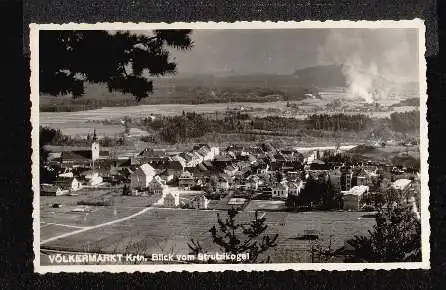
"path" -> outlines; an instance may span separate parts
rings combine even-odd
[[[44,240],[39,243],[42,245],[46,243],[73,235],[81,233],[87,231],[95,229],[114,224],[122,222],[133,218],[145,213],[146,212],[152,208],[149,207],[129,216],[104,223],[92,226],[87,227],[71,232],[63,234]]]

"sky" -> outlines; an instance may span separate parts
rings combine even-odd
[[[391,77],[410,79],[417,79],[418,67],[418,37],[416,29],[361,29],[298,29],[276,30],[193,30],[192,37],[194,44],[192,50],[185,52],[173,50],[172,55],[177,61],[179,74],[188,73],[213,73],[228,70],[241,74],[288,74],[302,68],[325,64],[348,64],[372,68],[373,72]]]

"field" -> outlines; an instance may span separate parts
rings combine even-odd
[[[116,136],[124,133],[124,127],[119,124],[119,120],[128,117],[134,119],[146,118],[152,114],[156,115],[173,116],[181,115],[183,113],[193,112],[201,114],[212,114],[219,113],[223,114],[228,108],[245,109],[244,111],[253,117],[279,116],[303,119],[312,114],[323,113],[332,114],[340,112],[331,112],[324,109],[329,100],[307,100],[295,102],[299,107],[298,111],[286,107],[286,102],[282,101],[263,103],[222,103],[191,105],[173,104],[146,105],[122,107],[106,107],[99,109],[74,112],[40,112],[40,125],[50,127],[54,129],[60,129],[64,135],[74,136],[85,136],[93,133],[93,126],[99,136]],[[363,112],[371,117],[382,118],[388,118],[392,112],[401,112],[413,110],[416,107],[395,107],[392,111],[380,112]],[[149,133],[140,131],[130,132],[131,135],[139,136],[146,135]],[[357,111],[352,111],[346,110],[342,113],[349,114],[357,114]],[[113,119],[114,123],[101,123],[104,121],[111,121]],[[354,106],[354,102],[350,104]]]
[[[190,252],[187,243],[191,238],[199,240],[204,248],[210,251],[218,250],[211,241],[208,230],[216,221],[216,213],[221,212],[222,216],[225,212],[210,210],[184,210],[151,208],[147,211],[132,219],[83,232],[49,242],[44,245],[46,249],[76,251],[115,253],[137,253],[149,256],[153,253],[161,253],[186,254]],[[303,213],[267,212],[266,216],[269,227],[267,233],[279,233],[278,246],[269,253],[273,262],[309,262],[309,255],[308,251],[315,242],[297,239],[306,230],[315,230],[319,232],[319,239],[317,243],[327,246],[331,239],[334,247],[339,247],[343,245],[344,241],[358,234],[367,234],[367,230],[373,226],[375,219],[362,217],[365,213],[357,212],[307,212]],[[93,214],[102,218],[92,218],[89,222],[83,223],[77,218],[71,215],[68,219],[61,213],[54,215],[41,217],[46,221],[50,220],[54,223],[89,224],[106,221],[113,216],[113,207],[105,207],[93,212]],[[68,232],[66,227],[50,226],[42,224],[41,229],[43,233],[42,239]],[[239,221],[247,221],[253,217],[253,212],[245,212],[239,214]],[[125,209],[119,208],[119,216],[130,215],[136,209]]]

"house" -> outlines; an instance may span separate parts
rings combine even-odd
[[[149,182],[148,187],[148,191],[153,194],[165,194],[167,189],[167,185],[165,183],[159,176],[156,176]]]
[[[294,196],[298,196],[305,187],[306,183],[305,181],[301,180],[298,182],[290,182],[286,185],[288,185],[288,194]]]
[[[346,210],[360,210],[362,206],[362,202],[364,195],[368,192],[369,188],[370,187],[362,185],[360,186],[355,186],[350,189],[351,190],[345,191],[341,191],[342,195],[343,205],[343,209]]]
[[[143,189],[148,187],[148,185],[155,175],[156,173],[154,168],[150,165],[146,163],[136,169],[130,176],[130,187],[133,189]]]
[[[216,189],[219,190],[224,191],[229,189],[229,184],[228,180],[222,177],[219,177],[217,180],[216,185]]]
[[[92,172],[92,173],[86,176],[86,178],[88,181],[88,185],[93,186],[95,186],[101,184],[103,182],[103,178],[100,176],[98,172]]]
[[[174,175],[166,169],[167,170],[165,170],[158,175],[163,181],[167,183],[168,182],[172,181],[174,177]]]
[[[287,198],[288,196],[288,191],[289,189],[286,183],[282,182],[283,183],[278,183],[274,184],[271,188],[272,192],[272,197],[275,198]]]
[[[411,180],[407,179],[398,179],[392,183],[392,187],[397,190],[404,191],[407,187],[410,183],[411,185]]]
[[[178,180],[178,184],[180,189],[185,190],[190,190],[195,184],[194,178],[192,174],[189,171],[185,170],[181,175]]]
[[[184,167],[178,160],[173,160],[173,159],[169,161],[169,162],[166,169],[168,174],[173,176],[173,178],[178,178],[183,173]]]
[[[199,154],[196,152],[183,152],[177,155],[177,160],[181,162],[184,168],[185,167],[194,167],[203,161],[203,157]]]
[[[261,185],[260,178],[256,175],[251,175],[247,179],[246,178],[247,182],[246,184],[249,189],[254,190],[258,190],[260,183]]]
[[[189,204],[192,208],[199,209],[206,209],[208,208],[209,200],[202,194],[194,196],[190,201]]]
[[[234,176],[237,171],[239,170],[237,166],[233,164],[230,164],[226,166],[223,171],[224,171],[224,173],[230,176]]]
[[[239,208],[237,209],[243,208],[247,201],[247,199],[243,198],[232,198],[228,201],[228,205],[235,207],[233,208]]]
[[[352,185],[353,174],[351,170],[346,168],[340,168],[333,170],[329,171],[328,176],[328,178],[335,192],[347,191],[351,189],[353,184]]]
[[[368,185],[370,181],[370,176],[362,167],[360,170],[353,173],[352,178],[352,182],[353,184],[358,186],[363,185]]]
[[[314,159],[308,162],[306,167],[310,170],[323,170],[327,168],[327,167],[324,161],[318,159]]]
[[[57,178],[54,182],[54,186],[58,187],[63,191],[65,190],[70,192],[79,190],[82,188],[82,184],[78,179],[74,177],[69,177],[71,178]]]
[[[194,146],[193,149],[195,151],[202,156],[203,160],[203,161],[207,161],[212,160],[220,153],[218,147],[210,146],[207,144],[198,144]]]
[[[271,197],[272,195],[272,187],[264,187],[262,191],[262,193],[266,195]]]
[[[225,167],[233,162],[233,159],[229,154],[225,153],[215,156],[215,157],[213,161],[213,165],[218,168],[225,168]]]
[[[175,207],[179,206],[180,202],[179,201],[179,193],[177,192],[170,192],[166,194],[165,195],[163,199],[163,205],[166,207]]]
[[[264,162],[259,163],[256,167],[256,170],[257,174],[267,174],[270,168],[268,164]]]
[[[41,184],[40,189],[40,194],[43,196],[56,196],[65,194],[69,193],[69,190],[64,190],[60,187],[56,185],[50,184]]]
[[[161,160],[166,157],[165,151],[155,150],[151,148],[146,148],[137,155],[137,158],[143,162],[144,163],[149,163]]]

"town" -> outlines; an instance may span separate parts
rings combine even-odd
[[[375,149],[370,145],[359,145],[348,150],[340,148],[307,150],[300,152],[295,148],[275,146],[266,142],[258,144],[233,144],[222,148],[207,144],[196,144],[188,151],[178,152],[147,148],[131,157],[111,157],[108,151],[101,150],[100,142],[95,131],[92,137],[90,150],[65,151],[50,155],[44,166],[48,172],[53,172],[52,177],[46,180],[41,178],[41,196],[77,195],[81,192],[107,188],[129,196],[150,196],[158,198],[153,206],[183,209],[217,209],[222,210],[233,207],[243,210],[271,210],[288,211],[321,210],[372,211],[384,203],[389,185],[404,202],[411,205],[415,213],[419,216],[420,188],[419,168],[402,167],[389,163],[350,157],[346,153],[361,149]]]

